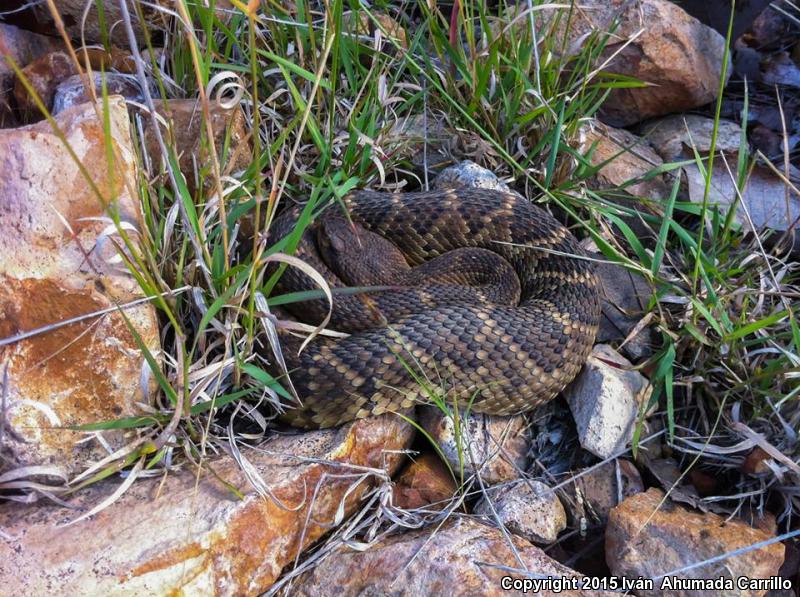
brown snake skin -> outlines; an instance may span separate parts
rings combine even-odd
[[[287,338],[283,351],[294,387],[304,406],[286,411],[281,418],[292,426],[314,428],[335,426],[357,418],[409,409],[416,403],[429,401],[418,380],[425,379],[436,390],[443,391],[448,402],[466,405],[472,399],[472,411],[506,416],[527,411],[554,398],[579,371],[593,346],[600,314],[597,283],[590,261],[573,257],[584,255],[574,236],[546,212],[516,195],[481,189],[461,189],[449,191],[398,194],[358,191],[343,199],[353,222],[393,243],[413,267],[465,246],[490,250],[498,263],[488,268],[505,274],[509,264],[518,275],[520,300],[497,299],[490,289],[460,289],[449,284],[446,272],[425,286],[370,293],[368,302],[363,295],[336,296],[330,329],[356,332],[344,339],[316,338],[297,356],[298,341]],[[335,286],[347,286],[321,260],[312,230],[306,232],[295,254],[313,266]],[[316,288],[315,284],[297,269],[287,268],[277,289],[286,292]],[[270,242],[274,243],[291,232],[298,210],[290,210],[278,217],[271,227]],[[304,321],[317,325],[327,311],[326,301],[307,301],[296,306]],[[452,270],[467,269],[473,254],[467,252]]]

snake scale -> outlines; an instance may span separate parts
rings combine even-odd
[[[342,199],[351,220],[345,220],[345,229],[370,231],[347,239],[336,237],[341,226],[326,233],[324,223],[306,231],[294,253],[324,275],[332,287],[391,285],[379,269],[384,250],[400,249],[404,282],[387,290],[358,294],[336,294],[330,329],[352,332],[347,338],[316,338],[298,355],[299,341],[288,338],[283,350],[292,382],[303,406],[287,410],[281,417],[292,426],[311,428],[329,427],[362,417],[409,409],[416,403],[427,401],[430,386],[462,406],[472,402],[472,411],[500,415],[523,413],[554,398],[576,376],[592,348],[600,315],[597,277],[574,236],[547,212],[514,194],[482,189],[457,190],[394,194],[358,190]],[[365,256],[359,280],[343,280],[324,258],[333,246]],[[300,269],[288,268],[280,279],[278,291],[287,292],[318,288]],[[326,300],[295,303],[294,314],[309,324],[318,324],[329,310]],[[299,212],[299,207],[277,216],[268,235],[273,243],[291,233]],[[326,210],[325,214],[344,211],[335,205]],[[503,282],[509,273],[518,281]],[[459,277],[468,279],[465,287]]]

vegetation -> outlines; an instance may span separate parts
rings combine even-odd
[[[94,425],[90,429],[129,428],[131,447],[78,479],[73,489],[138,462],[138,471],[202,460],[224,443],[247,444],[269,433],[272,413],[291,406],[293,398],[267,364],[280,349],[275,330],[283,325],[279,306],[308,296],[276,296],[273,263],[294,267],[287,256],[319,207],[352,189],[416,190],[430,184],[430,161],[468,158],[487,166],[530,199],[544,204],[610,261],[642,276],[653,289],[647,323],[659,331],[661,344],[639,367],[655,386],[651,401],[666,429],[665,442],[687,473],[693,468],[721,475],[731,483],[725,509],[735,512],[746,503],[760,509],[769,498],[779,499],[789,525],[799,498],[797,478],[800,375],[797,265],[787,259],[786,239],[746,233],[733,217],[708,201],[715,152],[692,160],[708,180],[703,203],[690,202],[680,188],[679,163],[666,164],[643,178],[665,177],[673,187],[668,199],[630,197],[631,180],[620,188],[597,189],[591,183],[599,169],[577,140],[612,88],[641,84],[606,72],[608,33],[596,32],[574,48],[558,33],[568,27],[572,11],[555,14],[540,0],[515,8],[482,0],[452,3],[375,1],[370,8],[355,2],[266,2],[223,8],[179,1],[175,28],[147,45],[165,47],[158,60],[142,55],[164,98],[198,97],[205,119],[215,98],[240,107],[250,130],[251,165],[243,172],[230,170],[238,147],[227,141],[219,148],[206,133],[209,159],[187,180],[177,167],[180,149],[164,135],[169,158],[162,173],[142,169],[138,183],[146,222],[141,250],[129,245],[130,268],[157,306],[164,327],[162,354],[148,356],[159,397],[150,415]],[[744,438],[778,459],[792,476],[749,477],[739,472],[741,461],[727,457],[725,449]],[[265,237],[274,215],[293,201],[307,204],[294,236],[270,246]],[[724,164],[741,190],[756,162],[743,133],[737,164]],[[431,142],[446,130],[446,142]]]

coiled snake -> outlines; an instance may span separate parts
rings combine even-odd
[[[312,428],[333,426],[358,418],[411,408],[415,403],[428,401],[430,388],[443,393],[447,401],[471,406],[473,412],[508,415],[527,411],[552,399],[576,376],[592,348],[600,315],[596,276],[574,236],[545,211],[514,194],[480,189],[461,189],[449,191],[398,194],[358,191],[343,199],[352,224],[335,204],[327,210],[317,228],[305,232],[295,254],[323,274],[333,287],[394,285],[391,289],[365,294],[336,294],[330,329],[353,332],[347,339],[316,338],[297,356],[298,342],[289,340],[283,348],[293,385],[304,406],[286,411],[282,419],[294,426]],[[288,268],[278,284],[283,293],[318,287],[298,269]],[[295,314],[310,323],[319,324],[327,310],[327,301],[319,300],[296,303]],[[269,240],[276,242],[291,232],[299,211],[290,209],[272,223]],[[353,251],[361,262],[342,279],[331,271],[343,253],[345,261]],[[393,244],[405,257],[392,256]]]

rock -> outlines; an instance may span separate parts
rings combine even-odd
[[[597,189],[616,188],[624,185],[624,190],[634,196],[655,199],[666,199],[670,194],[670,187],[661,175],[632,184],[630,182],[642,178],[653,169],[663,165],[663,161],[646,140],[627,131],[602,124],[597,120],[581,128],[579,151],[584,154],[588,154],[589,162],[592,166],[602,166],[588,182],[589,186]]]
[[[458,140],[457,131],[451,128],[444,122],[433,115],[429,115],[427,119],[422,113],[400,118],[383,134],[378,139],[378,144],[387,155],[391,155],[398,160],[406,160],[410,162],[416,172],[438,172],[453,162],[451,155],[453,142]]]
[[[638,361],[653,354],[658,338],[652,327],[646,326],[633,336],[628,337],[646,315],[648,302],[652,294],[652,289],[642,276],[616,264],[600,262],[596,266],[596,272],[601,286],[601,305],[602,315],[596,343],[617,343],[627,340],[620,350],[624,351],[632,361]],[[602,254],[597,256],[602,259]]]
[[[749,29],[743,34],[742,39],[750,46],[756,48],[763,48],[767,46],[781,45],[785,39],[784,35],[791,29],[791,18],[780,10],[780,1],[771,3],[772,5],[761,11],[756,18],[749,21]],[[761,3],[765,3],[769,0],[760,0]]]
[[[782,136],[773,130],[766,127],[760,124],[757,124],[749,130],[748,139],[753,148],[754,152],[761,151],[768,159],[779,163],[783,155],[783,141]]]
[[[570,47],[581,42],[592,32],[612,30],[614,20],[618,15],[619,23],[600,58],[601,63],[616,55],[602,70],[631,77],[649,84],[643,88],[613,89],[600,112],[601,120],[614,126],[624,127],[655,116],[684,111],[704,105],[715,99],[721,76],[723,55],[727,51],[724,37],[685,12],[682,8],[667,0],[590,0],[581,3],[581,11],[573,11],[571,6],[559,10],[562,22],[566,23],[568,14],[573,15],[567,35]],[[549,14],[555,19],[555,11]]]
[[[444,509],[450,502],[457,492],[457,488],[451,472],[447,468],[435,454],[427,452],[412,461],[395,482],[393,497],[395,506],[404,509],[411,509],[424,508],[434,510]]]
[[[751,504],[744,505],[737,518],[749,526],[762,531],[771,536],[778,535],[778,525],[775,515],[767,511],[760,510]]]
[[[772,471],[766,461],[770,460],[770,455],[760,447],[756,446],[752,450],[745,458],[740,467],[741,471],[747,474],[754,475],[764,475],[768,474]]]
[[[709,203],[720,207],[725,214],[737,200],[735,219],[746,230],[760,231],[765,228],[781,231],[789,230],[793,222],[800,217],[800,196],[785,185],[769,168],[759,165],[753,167],[745,185],[740,190],[745,207],[738,201],[736,188],[728,169],[735,174],[740,144],[741,127],[733,122],[721,121],[716,149],[719,154],[714,164],[709,195]],[[710,151],[713,122],[710,118],[686,115],[673,117],[652,123],[645,128],[645,134],[660,155],[668,162],[694,158],[692,144],[701,156],[707,156]],[[682,168],[687,182],[689,198],[694,202],[702,203],[705,190],[705,176],[695,164],[688,164]]]
[[[512,576],[506,583],[515,579],[542,580],[542,575],[567,584],[571,578],[581,578],[580,574],[556,562],[538,548],[517,537],[511,539],[522,561],[518,562],[501,531],[460,516],[450,520],[440,527],[427,528],[392,536],[378,542],[365,551],[355,551],[343,546],[296,579],[292,586],[292,594],[324,597],[343,595],[392,595],[399,596],[455,594],[471,596],[505,596],[513,585],[501,585],[503,577]],[[586,590],[568,590],[564,593],[530,587],[527,592],[542,596],[569,595],[575,597],[602,594]],[[519,574],[509,573],[495,566],[506,566],[521,570]]]
[[[0,57],[4,58],[0,60],[0,127],[12,126],[16,123],[13,118],[10,101],[14,83],[15,73],[4,57],[11,58],[20,69],[47,53],[60,48],[61,44],[58,39],[40,35],[0,22]]]
[[[96,71],[93,75],[96,97],[102,102],[102,87],[104,78],[108,95],[119,95],[128,100],[133,100],[139,102],[144,102],[144,95],[135,78],[128,75],[113,73],[102,74]],[[91,101],[91,97],[86,91],[83,77],[79,75],[74,75],[61,82],[55,90],[52,109],[52,114],[57,114],[72,106]]]
[[[72,78],[80,80],[79,71],[71,57],[66,51],[56,51],[47,54],[32,62],[22,69],[22,73],[48,110],[52,110],[55,93],[61,84]],[[82,61],[87,59],[92,69],[98,71],[95,76],[95,81],[100,81],[100,71],[105,72],[110,85],[115,85],[123,91],[127,88],[118,82],[113,82],[115,75],[107,71],[112,69],[121,73],[129,74],[135,71],[135,64],[130,54],[115,47],[109,52],[94,48],[79,52],[78,59]],[[39,108],[20,78],[16,78],[14,93],[18,108],[30,119],[39,115]],[[114,94],[114,89],[109,86],[109,95]],[[136,84],[129,81],[127,89]]]
[[[691,484],[700,496],[705,497],[716,495],[721,488],[720,485],[720,479],[716,476],[705,472],[696,468],[692,468],[689,472],[688,478]]]
[[[737,41],[732,59],[734,76],[741,79],[747,78],[750,81],[756,82],[760,80],[761,76],[760,71],[761,53],[754,49],[746,46],[741,45]]]
[[[24,77],[39,97],[44,105],[48,110],[52,107],[53,97],[60,82],[79,72],[68,53],[64,51],[56,51],[48,54],[27,65],[22,71]],[[41,117],[35,100],[30,94],[20,78],[15,81],[14,94],[19,110],[29,119],[34,120]]]
[[[672,502],[685,504],[705,512],[709,510],[708,504],[702,499],[694,485],[685,482],[687,477],[678,465],[676,461],[671,458],[653,458],[643,455],[641,459],[642,463],[645,468],[665,491],[668,491]]]
[[[395,451],[408,449],[413,437],[413,427],[392,415],[363,420],[335,429],[274,437],[255,448],[242,449],[242,454],[263,481],[264,489],[258,493],[234,459],[228,456],[155,479],[138,479],[116,502],[88,519],[65,527],[82,512],[54,506],[11,504],[0,504],[0,522],[5,538],[0,544],[0,578],[6,594],[45,595],[56,589],[60,594],[87,595],[255,595],[267,590],[298,554],[359,507],[362,496],[375,484],[375,478],[364,469],[385,469],[391,475],[404,457]],[[95,506],[114,489],[108,481],[88,488],[76,496],[82,509]],[[229,487],[243,493],[240,498]]]
[[[680,4],[686,11],[714,29],[724,36],[727,33],[732,5],[728,0],[681,0]],[[739,0],[735,3],[732,33],[732,39],[736,39],[753,24],[760,19],[759,15],[769,4],[771,0]]]
[[[101,20],[95,2],[88,4],[83,0],[57,0],[56,5],[64,23],[69,36],[76,41],[78,46],[104,43],[106,37],[117,46],[128,47],[129,43],[125,28],[122,21],[122,15],[119,1],[111,2],[103,2],[103,19]],[[156,0],[152,2],[143,2],[139,0],[126,0],[133,30],[139,44],[144,46],[146,29],[152,40],[160,30],[167,31],[170,18],[168,14],[158,10],[156,6],[161,5],[174,10],[174,5],[163,0]],[[40,25],[48,26],[55,31],[55,24],[46,2],[34,7],[36,20]],[[138,6],[144,15],[146,23],[141,23]]]
[[[572,514],[575,519],[584,520],[588,519],[593,522],[604,526],[611,510],[628,497],[644,491],[644,487],[640,474],[632,462],[622,459],[618,459],[606,463],[596,468],[591,468],[587,472],[579,471],[578,475],[574,482],[566,486],[565,491],[570,497],[574,507]]]
[[[445,415],[437,407],[427,406],[419,409],[420,415],[420,424],[438,445],[458,479],[478,472],[486,483],[493,484],[518,478],[525,467],[528,451],[527,422],[524,416],[499,417],[480,414],[471,414],[466,418],[462,417],[459,423],[460,434],[456,434],[453,418]],[[463,462],[459,459],[462,454]]]
[[[496,524],[498,519],[509,531],[533,543],[546,544],[554,542],[567,523],[565,510],[555,492],[544,483],[538,481],[520,480],[490,488],[481,500],[475,507],[474,512],[487,518],[490,524]]]
[[[736,208],[735,219],[747,231],[760,231],[766,228],[783,232],[792,229],[800,214],[800,196],[789,187],[768,168],[756,165],[752,169],[744,187],[740,189],[745,207],[738,201]],[[726,167],[720,160],[716,160],[714,165],[709,196],[709,204],[718,206],[725,215],[737,199],[736,188]],[[688,181],[690,200],[702,204],[705,187],[705,178],[696,165],[688,165],[683,168]],[[731,163],[728,157],[728,163],[735,172],[735,162]]]
[[[168,146],[173,145],[179,152],[179,166],[187,181],[190,191],[198,189],[197,180],[202,177],[207,188],[212,188],[211,166],[205,143],[201,141],[205,136],[205,125],[203,121],[203,110],[197,100],[190,99],[165,101],[155,100],[155,109],[170,125],[169,130],[162,126],[161,132]],[[227,135],[230,139],[228,155],[220,161],[221,174],[237,172],[248,167],[252,158],[248,134],[246,128],[244,115],[239,107],[229,108],[218,102],[210,102],[210,115],[216,150],[222,153]],[[152,119],[146,115],[142,115],[145,128],[144,145],[155,172],[163,160],[156,136],[152,129]],[[197,167],[207,175],[196,172]]]
[[[384,13],[373,12],[372,14],[377,24],[365,12],[361,11],[358,14],[358,21],[355,28],[358,34],[374,36],[378,31],[382,37],[387,37],[392,40],[404,49],[408,47],[407,36],[406,32],[402,25],[390,16]],[[384,51],[390,52],[393,44],[388,44],[384,47]]]
[[[653,121],[642,127],[642,133],[654,149],[665,161],[670,162],[686,159],[694,159],[695,149],[702,157],[709,154],[713,134],[714,120],[705,116],[682,114],[667,117]],[[738,152],[742,133],[741,127],[737,123],[727,120],[720,120],[719,124],[716,151],[734,154]]]
[[[507,192],[512,192],[508,185],[500,180],[494,173],[469,160],[465,160],[453,166],[447,168],[438,174],[433,184],[433,189],[444,190],[458,188],[476,188],[489,189]]]
[[[649,400],[651,388],[646,378],[632,368],[632,364],[607,345],[598,344],[594,348],[585,365],[575,380],[566,387],[562,393],[573,413],[582,447],[601,458],[607,458],[625,449],[632,438],[640,408]]]
[[[769,85],[776,85],[800,88],[800,68],[787,52],[781,52],[769,57],[762,66],[761,81]]]
[[[125,304],[144,295],[125,267],[112,263],[119,238],[105,230],[111,222],[91,219],[109,216],[50,124],[45,122],[23,128],[0,130],[0,289],[0,339],[9,337],[70,318]],[[116,311],[0,347],[0,363],[8,363],[7,430],[4,440],[12,466],[53,464],[71,472],[108,453],[98,441],[86,442],[87,435],[62,428],[140,414],[137,402],[149,402],[149,390],[140,383],[145,361],[122,316]],[[104,139],[104,126],[90,105],[80,105],[55,117],[60,128],[106,202],[114,206],[134,243],[141,224],[139,201],[128,192],[136,188],[135,157],[130,141],[128,113],[121,97],[109,99],[110,136],[118,159],[109,167]],[[125,314],[151,352],[160,349],[156,311],[149,303],[125,309]],[[103,441],[113,450],[124,444],[123,431],[102,432]]]
[[[769,597],[797,597],[796,588],[800,586],[800,549],[791,540],[784,543],[786,550],[786,556],[783,564],[778,574],[781,578],[789,580],[792,584],[788,589],[775,589],[769,592]]]
[[[618,576],[652,578],[770,539],[770,535],[738,521],[729,521],[715,514],[695,512],[667,500],[662,504],[664,493],[656,488],[628,498],[611,511],[606,532],[606,560],[612,574]],[[736,579],[746,576],[752,579],[765,579],[777,574],[784,557],[784,547],[780,542],[692,569],[677,575],[678,579],[732,579],[735,587],[729,590],[712,591],[708,593],[740,596],[761,596],[767,591],[739,589],[735,586]],[[699,591],[665,588],[659,579],[651,591],[637,591],[637,595],[695,596]]]

